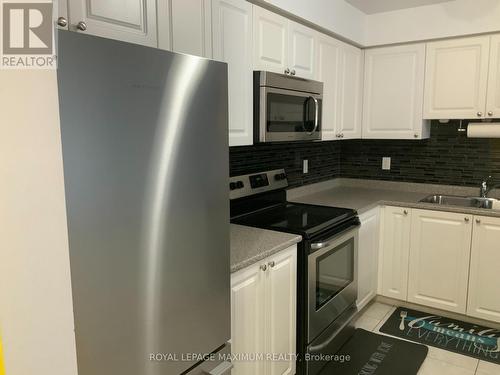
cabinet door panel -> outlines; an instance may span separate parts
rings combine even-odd
[[[169,0],[171,8],[171,35],[172,41],[171,48],[174,52],[183,53],[210,58],[212,57],[211,32],[211,0]]]
[[[260,270],[259,265],[255,265],[231,275],[231,350],[233,355],[264,352],[264,290],[264,272]],[[252,375],[263,373],[263,361],[235,361],[232,375]]]
[[[268,340],[266,353],[280,354],[295,353],[296,343],[296,248],[294,245],[291,249],[278,253],[278,255],[270,258],[270,262],[274,262],[274,265],[269,268],[267,289],[268,295],[266,299],[268,303],[266,310],[269,314],[269,318],[266,325],[266,332]],[[295,361],[269,361],[267,374],[276,375],[295,374]]]
[[[488,84],[486,114],[487,117],[500,118],[500,35],[495,35],[491,37],[490,56],[489,67]]]
[[[470,249],[472,230],[472,216],[463,214],[424,210],[412,210],[412,217],[409,276],[408,289],[408,301],[459,313],[465,313],[467,296]]]
[[[380,294],[389,297],[401,300],[407,300],[408,267],[410,240],[410,221],[411,210],[398,207],[388,207],[383,208],[382,217],[382,228],[380,246],[380,261],[379,276]]]
[[[288,52],[289,50],[288,67],[292,73],[295,72],[295,75],[303,78],[312,79],[316,79],[316,65],[315,65],[317,37],[315,31],[307,27],[292,21],[289,21],[288,36],[289,34],[289,43]]]
[[[469,286],[467,314],[474,317],[500,322],[500,296],[498,292],[498,286],[500,283],[500,253],[499,249],[500,239],[500,219],[489,217],[475,217],[472,243]]]
[[[379,216],[379,209],[378,207],[360,215],[361,226],[359,231],[358,254],[358,294],[357,305],[359,310],[366,305],[370,300],[376,296],[377,292],[377,287],[379,240],[380,227]]]
[[[425,55],[425,44],[414,44],[414,45],[369,49],[365,53],[365,77],[363,119],[363,138],[408,139],[417,139],[422,138],[422,127],[423,123],[422,114],[424,79]]]
[[[362,97],[362,93],[363,85],[362,81],[363,59],[363,53],[361,49],[342,43],[340,59],[340,77],[339,111],[337,123],[338,131],[342,139],[361,138]]]
[[[490,36],[455,39],[444,41],[427,43],[427,49],[424,106],[424,119],[463,119],[476,118],[485,116],[487,82],[488,78],[488,67]]]
[[[287,66],[288,42],[287,38],[288,28],[288,19],[254,5],[254,25],[253,29],[254,37],[254,66],[255,70],[265,70],[280,73],[284,73]]]
[[[156,27],[156,1],[152,0],[123,0],[119,1],[101,0],[69,0],[70,16],[70,29],[78,31],[75,26],[81,21],[85,22],[87,26],[87,30],[82,32],[90,34],[149,46],[153,47],[157,47]]]
[[[213,0],[213,51],[214,59],[227,62],[228,68],[229,146],[249,145],[253,144],[253,79],[252,56],[252,5],[244,0]]]
[[[340,76],[340,60],[341,46],[338,41],[325,35],[320,35],[318,39],[318,49],[317,66],[318,80],[324,82],[322,117],[322,140],[329,140],[338,139],[337,122],[338,111],[340,102],[339,97],[340,92],[339,88]]]

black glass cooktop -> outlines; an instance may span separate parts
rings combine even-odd
[[[334,227],[336,225],[356,216],[356,211],[349,209],[285,202],[259,211],[230,219],[232,223],[266,229],[281,231],[303,235],[313,235],[325,229]]]

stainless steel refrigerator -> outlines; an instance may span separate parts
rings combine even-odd
[[[227,64],[127,43],[59,30],[58,41],[58,82],[76,342],[79,375],[146,375],[224,373],[230,367],[219,354],[227,350],[226,344],[230,337],[230,309],[227,91]],[[204,363],[201,354],[216,353]]]

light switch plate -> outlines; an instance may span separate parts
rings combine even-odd
[[[391,158],[389,157],[383,157],[382,160],[382,169],[385,170],[390,170],[391,168]]]
[[[306,174],[308,173],[308,159],[304,159],[303,162],[303,173]]]

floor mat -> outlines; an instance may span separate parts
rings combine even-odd
[[[397,374],[416,375],[420,367],[427,356],[428,348],[425,346],[370,332],[360,329],[356,329],[354,334],[340,350],[337,354],[337,360],[331,362],[322,369],[321,375],[337,374],[348,375],[393,375]]]
[[[479,359],[495,363],[500,365],[500,331],[498,330],[461,321],[418,311],[399,307],[394,312],[388,319],[380,329],[381,332],[409,340]]]

